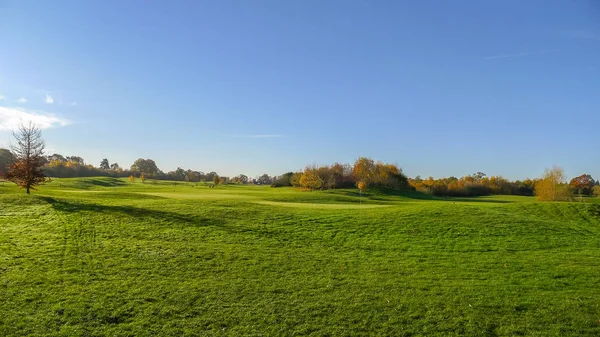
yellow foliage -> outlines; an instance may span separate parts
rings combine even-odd
[[[357,184],[357,186],[361,192],[367,188],[367,184],[365,182],[361,181],[360,180]]]
[[[570,187],[566,184],[566,180],[563,169],[555,166],[551,169],[546,169],[543,178],[535,183],[535,191],[536,199],[542,201],[550,201],[569,200],[572,195]]]
[[[307,167],[304,172],[300,178],[299,182],[301,187],[307,188],[311,190],[313,189],[317,189],[321,188],[323,183],[320,177],[319,178],[318,170],[314,168],[309,168]]]
[[[128,177],[128,179],[130,182],[134,182],[135,181],[135,177],[132,175]]]

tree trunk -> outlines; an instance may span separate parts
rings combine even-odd
[[[30,194],[30,188],[28,185],[26,188],[26,194]]]

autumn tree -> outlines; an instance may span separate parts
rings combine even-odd
[[[591,195],[595,184],[595,181],[590,174],[584,174],[574,178],[570,181],[569,185],[572,189],[580,194]]]
[[[300,178],[299,182],[301,187],[306,188],[312,190],[321,188],[323,184],[318,172],[318,169],[313,167],[307,167]]]
[[[535,185],[535,194],[537,199],[543,201],[550,201],[569,200],[572,194],[570,186],[566,182],[566,178],[563,169],[555,165],[552,169],[546,169],[543,176]]]
[[[218,185],[221,181],[219,176],[218,175],[214,175],[213,178],[213,182],[214,186]]]
[[[374,182],[376,166],[373,160],[369,158],[363,157],[359,157],[354,164],[352,173],[356,182],[361,181],[368,185]]]
[[[593,195],[598,196],[600,196],[600,185],[595,185],[593,189]]]
[[[100,169],[107,170],[111,169],[110,168],[110,165],[108,160],[109,159],[105,158],[101,161],[100,165]]]
[[[16,143],[12,148],[12,152],[14,156],[14,162],[7,167],[4,177],[8,180],[13,182],[21,187],[26,189],[26,193],[30,195],[30,189],[35,189],[34,186],[44,183],[47,179],[42,170],[45,161],[44,152],[45,145],[41,135],[41,130],[31,122],[27,125],[21,125],[17,131],[12,133]]]

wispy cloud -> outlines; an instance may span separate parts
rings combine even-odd
[[[54,98],[48,93],[46,93],[45,98],[45,103],[48,104],[53,104],[54,102]]]
[[[223,134],[219,134],[219,136],[221,136],[231,138],[244,138],[248,139],[265,138],[279,138],[284,137],[284,135],[278,134],[257,134],[239,135]]]
[[[73,102],[69,105],[73,106],[77,106],[79,104],[77,102]]]
[[[522,53],[508,54],[498,55],[485,57],[484,59],[487,60],[500,59],[505,58],[522,57],[540,54],[545,54],[554,52],[557,50],[543,50],[541,51],[535,51]]]
[[[20,103],[27,103],[28,101],[26,98],[22,97],[18,99],[17,102]]]
[[[55,115],[53,114],[41,111],[29,110],[18,108],[0,107],[0,130],[14,130],[21,124],[31,122],[41,129],[48,129],[48,128],[65,126],[71,124],[69,120]]]
[[[0,95],[0,101],[5,101],[7,99],[6,96],[2,95]]]

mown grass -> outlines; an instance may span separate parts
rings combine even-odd
[[[104,178],[58,179],[27,196],[7,183],[0,183],[0,336],[307,336],[600,336],[600,204],[595,202],[537,203],[533,198],[504,196],[467,199],[433,199],[414,194],[392,195],[375,191],[360,198],[354,191],[310,192],[254,186],[220,186],[211,190],[204,185],[162,182],[142,184]]]

